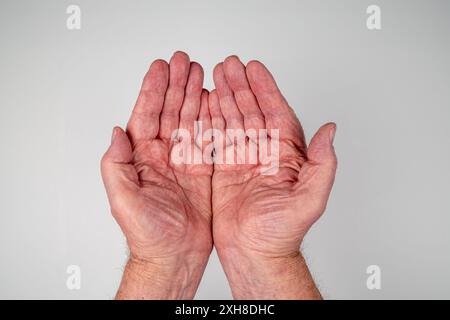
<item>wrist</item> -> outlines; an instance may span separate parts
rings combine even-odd
[[[235,248],[219,249],[218,254],[230,284],[234,299],[321,299],[321,296],[314,282],[303,257],[299,251],[293,253],[289,255],[277,257],[269,257],[258,253],[246,251]]]
[[[141,259],[133,256],[130,256],[125,268],[120,286],[115,299],[192,299],[195,295],[198,286],[207,263],[209,255],[194,253],[179,257],[175,257],[151,259]]]

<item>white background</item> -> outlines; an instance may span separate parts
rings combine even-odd
[[[205,67],[206,88],[212,89],[211,73],[215,64],[230,54],[238,54],[243,61],[259,58],[272,71],[280,87],[302,122],[308,139],[320,125],[333,120],[339,125],[335,142],[339,160],[337,179],[326,214],[312,229],[304,243],[303,250],[313,274],[326,298],[450,298],[450,181],[450,125],[450,61],[450,1],[213,1],[8,1],[0,0],[0,298],[18,298],[109,299],[115,296],[127,252],[123,236],[110,214],[99,171],[99,161],[108,144],[113,126],[126,124],[139,90],[141,80],[152,60],[159,58],[169,59],[174,50],[183,50]],[[226,279],[214,252],[196,296],[202,299],[231,299]],[[369,31],[366,27],[366,8],[371,4],[380,5],[382,12],[382,31]],[[373,264],[380,265],[382,272],[382,289],[373,291],[366,289],[366,267]],[[81,30],[69,31],[66,27],[66,7],[71,4],[80,5],[82,15]],[[82,273],[81,290],[69,291],[66,286],[66,267],[71,264],[80,265]]]

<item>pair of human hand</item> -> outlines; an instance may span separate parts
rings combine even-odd
[[[203,68],[182,52],[176,52],[168,63],[162,60],[154,60],[144,79],[140,93],[125,132],[119,127],[114,128],[111,145],[102,159],[101,170],[112,213],[127,238],[130,254],[117,298],[178,299],[193,299],[214,244],[225,271],[235,298],[321,298],[299,251],[301,242],[309,228],[324,212],[336,172],[336,160],[333,143],[336,126],[332,123],[326,124],[319,129],[307,147],[300,123],[279,90],[272,76],[262,63],[253,60],[245,66],[236,56],[231,56],[215,67],[213,76],[216,89],[209,92],[203,88]],[[238,147],[233,143],[220,143],[216,140],[198,134],[195,121],[201,121],[203,131],[212,128],[225,134],[225,129],[268,129],[278,129],[278,170],[272,174],[264,174],[262,163],[218,163],[212,154],[225,153]],[[194,148],[212,158],[196,163],[174,163],[170,154],[179,141],[172,135],[178,129],[184,129],[191,133]],[[262,148],[258,142],[247,138],[244,145],[246,151]],[[215,149],[212,153],[205,149],[212,143]]]

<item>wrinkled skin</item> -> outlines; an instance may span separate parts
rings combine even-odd
[[[215,89],[209,94],[203,88],[203,71],[200,65],[190,61],[186,53],[176,52],[168,64],[162,60],[154,61],[144,79],[140,93],[125,132],[119,126],[114,129],[111,145],[102,159],[101,170],[113,215],[126,236],[131,255],[117,298],[193,298],[214,242],[235,296],[239,298],[321,298],[299,253],[300,244],[310,227],[323,214],[333,183],[337,164],[333,146],[335,126],[332,122],[321,127],[307,146],[300,123],[279,90],[269,71],[260,62],[252,61],[245,66],[233,55],[214,68]],[[194,136],[194,120],[202,121],[203,133],[212,127],[223,133],[228,129],[279,129],[279,167],[269,175],[265,164],[219,164],[217,156],[237,147],[226,138],[214,140],[214,166],[208,149],[210,141]],[[181,141],[172,134],[179,128],[187,130],[191,135],[194,149],[200,151],[204,156],[202,164],[174,164],[170,153]],[[260,142],[248,139],[244,149],[262,149]]]
[[[211,223],[212,216],[211,205],[211,182],[212,168],[210,164],[175,165],[171,160],[170,153],[176,141],[171,138],[173,131],[179,128],[187,129],[194,134],[194,121],[201,120],[206,128],[211,124],[207,105],[208,93],[203,87],[203,71],[200,65],[190,61],[186,53],[176,52],[168,65],[164,60],[156,60],[151,66],[143,81],[141,90],[127,127],[127,133],[118,127],[114,129],[112,143],[102,160],[102,174],[111,206],[112,213],[126,236],[132,258],[144,261],[178,260],[193,252],[208,257],[212,248]]]
[[[269,71],[260,62],[252,61],[245,67],[236,56],[232,56],[216,66],[214,73],[215,90],[209,95],[209,105],[213,127],[221,130],[225,128],[258,129],[279,129],[279,171],[271,175],[263,175],[261,170],[264,166],[260,163],[254,165],[230,164],[215,165],[212,183],[213,228],[215,245],[220,255],[227,250],[253,257],[273,258],[294,256],[298,255],[301,241],[311,226],[324,212],[334,179],[336,168],[336,159],[332,143],[336,126],[332,123],[324,125],[316,134],[307,148],[300,123],[279,90]],[[228,141],[226,148],[237,148]],[[246,149],[250,143],[259,143],[249,139]],[[231,257],[223,255],[222,261]]]

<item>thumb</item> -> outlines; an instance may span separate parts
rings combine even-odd
[[[129,192],[138,186],[138,176],[135,167],[130,163],[132,159],[132,147],[129,139],[126,133],[119,127],[114,127],[112,137],[111,144],[101,160],[101,173],[111,206],[113,207],[116,202]]]
[[[333,123],[327,123],[319,129],[310,142],[307,152],[307,160],[302,167],[299,173],[298,185],[300,189],[306,188],[322,212],[325,208],[334,181],[337,165],[337,161],[333,145],[333,142],[336,130],[336,125]]]
[[[105,154],[102,161],[113,163],[125,163],[125,164],[130,162],[132,158],[132,149],[131,144],[125,132],[119,127],[114,127],[111,140],[111,145]]]
[[[313,164],[332,167],[336,165],[336,156],[334,150],[333,143],[336,130],[336,123],[327,123],[320,128],[314,136],[311,141],[309,145],[307,153],[308,161]]]

